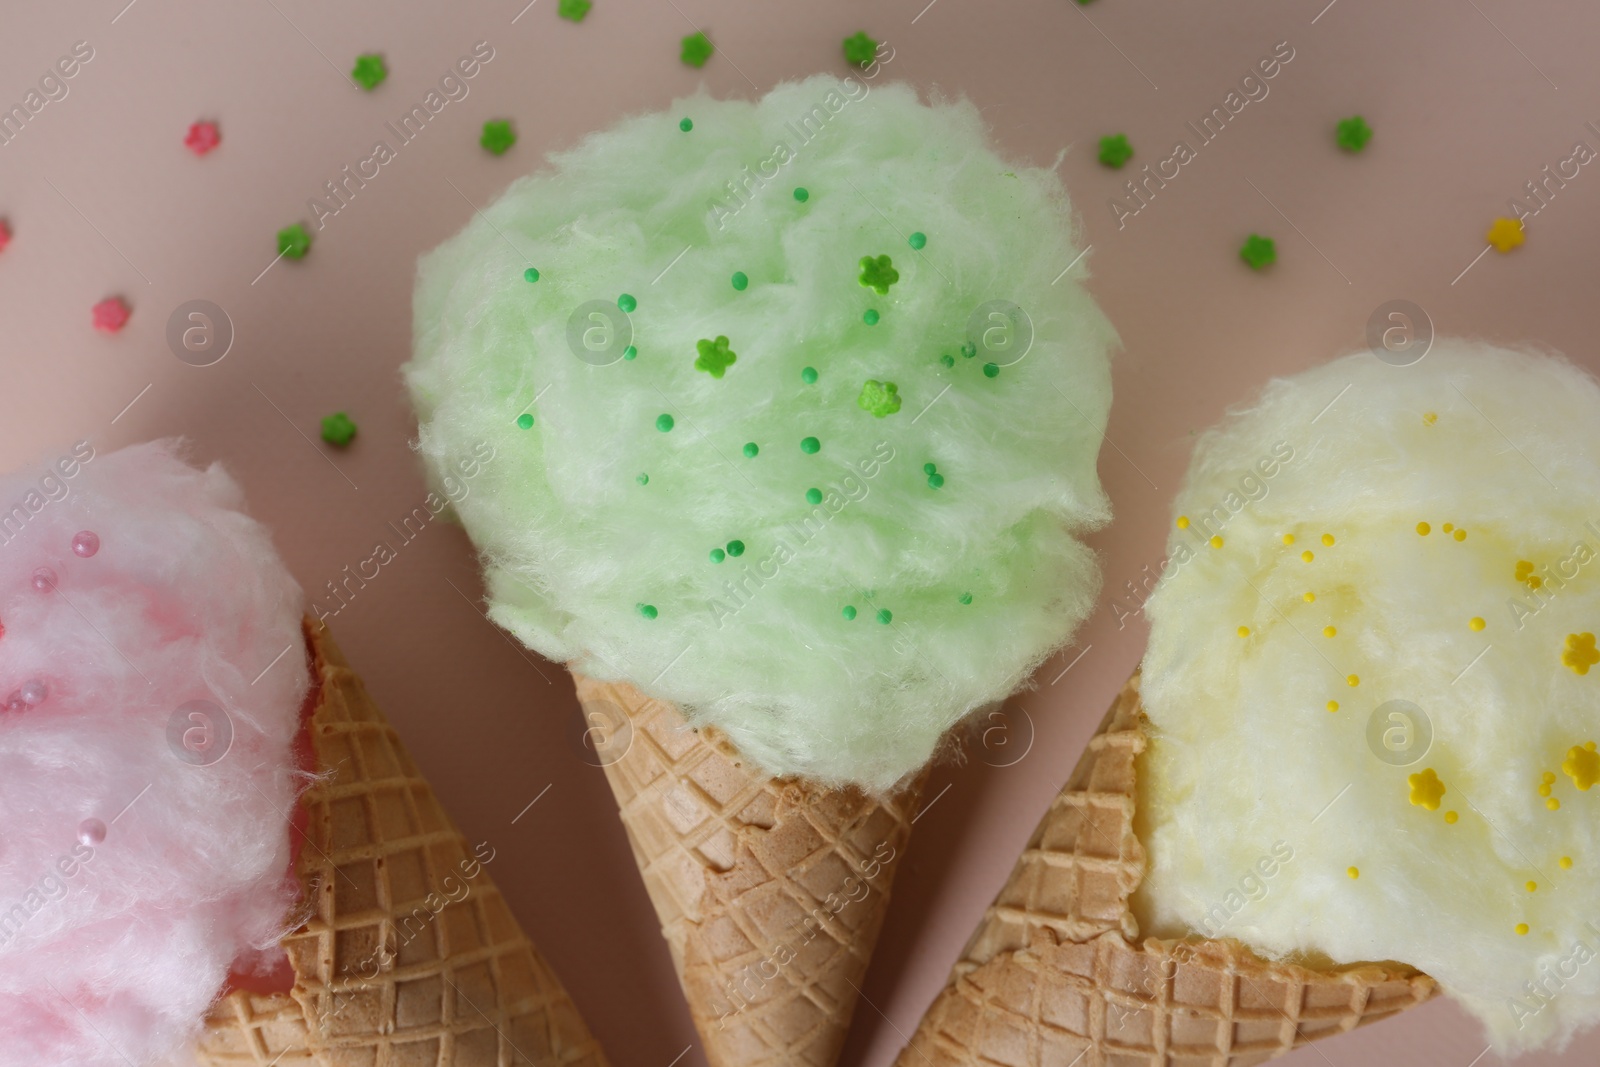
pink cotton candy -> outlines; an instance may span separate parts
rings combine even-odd
[[[289,816],[302,781],[290,753],[309,682],[301,628],[303,594],[277,557],[265,528],[240,512],[241,491],[220,466],[198,471],[178,459],[174,442],[157,442],[102,455],[84,441],[31,468],[0,479],[0,923],[0,1067],[145,1067],[192,1041],[236,960],[276,943],[291,920],[298,890],[290,878]],[[83,531],[92,531],[99,544],[85,556]],[[33,580],[40,570],[55,575],[41,590]]]

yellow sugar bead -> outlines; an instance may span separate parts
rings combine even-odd
[[[1354,866],[1350,866],[1346,872],[1349,878],[1354,879],[1359,878],[1359,869]]]
[[[1359,685],[1359,677],[1355,674],[1351,674],[1347,676],[1347,684],[1351,687],[1355,687]]]
[[[1324,628],[1323,635],[1328,638],[1336,636],[1337,632],[1336,628],[1330,625]]]
[[[1448,824],[1454,824],[1458,821],[1459,817],[1458,813],[1453,810],[1445,812],[1444,820]]]
[[[1557,781],[1557,775],[1553,772],[1546,771],[1541,776],[1541,781],[1545,783],[1553,783]]]
[[[1550,784],[1546,783],[1547,784],[1541,784],[1538,788],[1539,795],[1546,797],[1550,796],[1552,792],[1552,788]]]
[[[1559,862],[1559,866],[1563,869],[1571,869],[1573,862],[1570,856],[1561,856]]]
[[[1422,417],[1425,424],[1430,426],[1435,424],[1438,417],[1436,413],[1432,412],[1426,412]]]
[[[1431,528],[1430,524],[1424,521],[1417,524],[1416,531],[1419,535],[1426,536],[1431,532]]]
[[[1293,534],[1286,533],[1282,537],[1282,543],[1285,545],[1291,545],[1295,542],[1295,538]]]
[[[1237,630],[1237,635],[1241,638],[1247,638],[1250,634],[1250,629],[1246,626],[1239,626]]]
[[[1301,558],[1304,562],[1310,563],[1314,558],[1314,554],[1310,550],[1302,551]]]
[[[1453,534],[1454,539],[1458,542],[1462,542],[1466,539],[1467,535],[1466,531],[1463,529],[1456,529]]]
[[[1304,601],[1308,603],[1314,602],[1316,598],[1314,592],[1307,591],[1303,597]]]
[[[1469,620],[1469,626],[1472,631],[1481,631],[1485,629],[1486,625],[1486,621],[1481,617],[1474,617]]]
[[[1525,923],[1519,923],[1514,928],[1517,935],[1523,936],[1529,933],[1529,925]]]
[[[1335,542],[1335,537],[1331,534],[1326,533],[1321,537],[1321,541],[1324,546],[1332,546]]]
[[[1538,889],[1537,881],[1530,880],[1526,883],[1525,887],[1528,892],[1534,892]]]
[[[1210,546],[1215,549],[1219,549],[1223,546],[1224,542],[1223,538],[1219,535],[1214,535],[1209,542]]]
[[[1339,710],[1340,705],[1337,701],[1329,700],[1326,706],[1328,712],[1335,713]]]
[[[1179,516],[1176,521],[1177,528],[1181,530],[1189,528],[1190,523],[1188,516]]]
[[[1446,533],[1451,533],[1454,528],[1453,524],[1448,522],[1442,525],[1442,531]]]
[[[1547,809],[1552,811],[1559,810],[1560,806],[1560,800],[1552,797],[1546,801],[1546,805]]]

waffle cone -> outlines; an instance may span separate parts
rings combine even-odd
[[[884,919],[895,869],[906,844],[921,789],[920,779],[887,798],[875,798],[854,789],[826,789],[801,779],[773,779],[744,763],[735,747],[713,728],[691,729],[676,706],[647,697],[627,684],[598,682],[576,674],[577,692],[592,728],[610,731],[599,753],[711,1067],[833,1067],[845,1039],[861,982]]]
[[[1235,1067],[1267,1061],[1315,1039],[1381,1019],[1426,1000],[1437,991],[1431,978],[1401,964],[1360,964],[1320,969],[1264,960],[1234,939],[1142,939],[1127,900],[1142,880],[1147,856],[1135,832],[1136,758],[1148,741],[1136,674],[1119,695],[1071,776],[1040,823],[1003,889],[989,909],[895,1067],[1158,1067]]]
[[[309,730],[318,778],[299,800],[309,818],[296,866],[309,918],[282,942],[295,978],[288,993],[230,992],[214,1006],[198,1048],[198,1060],[209,1067],[271,1064],[279,1067],[507,1067],[517,1064],[605,1067],[605,1058],[563,987],[519,927],[488,872],[491,850],[469,846],[324,628],[307,620],[306,633],[315,689]]]

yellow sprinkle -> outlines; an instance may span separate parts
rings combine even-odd
[[[1520,936],[1526,935],[1529,931],[1529,926],[1525,923],[1519,923],[1514,928],[1516,933]]]
[[[1485,629],[1486,625],[1486,621],[1480,617],[1474,617],[1469,620],[1469,627],[1474,631],[1481,631]]]
[[[1308,603],[1316,601],[1314,592],[1308,591],[1303,596],[1304,601]]]
[[[1538,788],[1539,795],[1546,797],[1551,796],[1552,788],[1550,784],[1541,784]]]
[[[1421,807],[1429,811],[1437,810],[1440,805],[1440,800],[1447,790],[1434,769],[1430,767],[1418,773],[1409,775],[1407,780],[1409,787],[1409,800],[1412,805]]]
[[[1562,856],[1559,861],[1559,866],[1563,869],[1571,869],[1573,862],[1570,856]]]
[[[1215,535],[1210,539],[1209,543],[1212,548],[1217,549],[1222,547],[1224,543],[1223,538],[1219,535]]]
[[[1310,550],[1302,551],[1301,557],[1303,561],[1309,563],[1314,559],[1314,554]]]
[[[1546,808],[1552,811],[1559,810],[1560,806],[1560,800],[1552,797],[1546,801]]]
[[[1346,872],[1349,878],[1354,879],[1359,878],[1359,869],[1354,866],[1350,866]]]
[[[1485,234],[1486,241],[1502,254],[1509,252],[1524,243],[1525,238],[1523,225],[1520,220],[1497,216]]]
[[[1330,625],[1324,628],[1323,633],[1325,637],[1330,638],[1336,636],[1337,632],[1336,628]]]
[[[1294,535],[1290,533],[1287,533],[1282,536],[1282,543],[1285,545],[1292,545],[1295,541]]]
[[[1538,889],[1537,882],[1531,880],[1527,882],[1525,887],[1528,892],[1533,892]]]
[[[1247,638],[1250,634],[1250,629],[1246,626],[1238,626],[1237,633],[1240,638]]]
[[[1432,412],[1428,412],[1423,415],[1423,420],[1426,425],[1432,425],[1436,423],[1438,417],[1436,413]]]
[[[1352,687],[1355,687],[1359,685],[1359,677],[1355,674],[1351,674],[1347,676],[1347,684]]]
[[[1337,712],[1340,706],[1337,701],[1329,700],[1326,706],[1328,712],[1333,713]]]
[[[1461,542],[1465,540],[1467,536],[1467,532],[1463,529],[1456,529],[1453,534],[1454,539],[1458,542]]]
[[[1445,812],[1444,820],[1448,824],[1454,824],[1458,821],[1459,817],[1458,813],[1453,810]]]
[[[1567,635],[1561,658],[1563,664],[1579,675],[1587,674],[1590,667],[1600,662],[1600,651],[1596,647],[1596,639],[1594,633],[1586,632],[1581,634],[1571,634]]]
[[[1577,788],[1582,791],[1586,791],[1600,781],[1600,753],[1596,752],[1594,741],[1581,747],[1575,746],[1569,749],[1561,766],[1562,771],[1570,777]]]
[[[1450,533],[1454,528],[1453,524],[1448,522],[1442,525],[1442,531],[1446,533]]]
[[[1333,535],[1326,533],[1321,537],[1321,541],[1324,546],[1331,546],[1335,543],[1335,539]]]
[[[1431,532],[1431,525],[1425,521],[1417,523],[1416,530],[1419,535],[1426,536]]]
[[[1190,522],[1188,516],[1179,516],[1176,521],[1177,528],[1181,530],[1189,528]]]

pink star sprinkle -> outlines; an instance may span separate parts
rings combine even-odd
[[[96,304],[93,309],[93,324],[96,330],[108,333],[118,332],[125,325],[132,313],[129,307],[120,297],[110,297]]]
[[[203,156],[218,146],[220,142],[220,132],[216,123],[207,121],[192,123],[183,144],[198,156]]]

